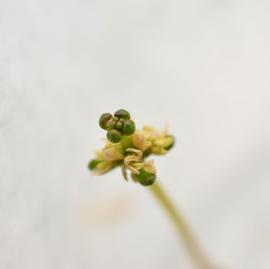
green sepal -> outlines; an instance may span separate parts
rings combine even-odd
[[[144,186],[148,186],[152,185],[155,181],[156,179],[156,175],[152,173],[150,173],[146,171],[143,169],[141,169],[139,175],[133,174],[132,175],[133,179],[134,179]]]
[[[91,160],[88,164],[88,167],[90,170],[94,170],[97,166],[98,164],[102,162],[103,161],[96,159]]]
[[[164,148],[165,150],[169,150],[172,149],[175,144],[175,140],[174,136],[170,135],[167,137],[172,139],[171,140],[170,144],[166,145]]]

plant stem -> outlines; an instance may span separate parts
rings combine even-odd
[[[196,268],[201,269],[216,269],[208,260],[207,256],[203,252],[198,242],[192,232],[189,226],[182,213],[178,210],[176,208],[170,199],[164,191],[158,182],[156,182],[150,186],[150,190],[166,211],[168,215],[174,224],[180,238],[183,242],[188,254],[189,254],[191,260]]]

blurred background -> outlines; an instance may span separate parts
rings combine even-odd
[[[14,269],[74,269],[107,269],[192,268],[171,224],[146,188],[123,180],[119,169],[101,177],[93,177],[87,169],[87,163],[94,155],[95,150],[103,145],[104,132],[99,128],[97,122],[101,113],[114,111],[119,108],[126,108],[131,112],[139,127],[148,123],[161,128],[168,124],[177,141],[176,147],[165,157],[155,159],[160,181],[189,219],[196,234],[211,257],[226,269],[270,269],[270,123],[270,32],[270,1],[201,1],[99,0],[0,0],[0,267]]]

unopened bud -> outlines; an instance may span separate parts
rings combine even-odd
[[[115,130],[109,130],[107,133],[107,138],[110,142],[115,143],[117,143],[121,141],[122,137],[121,133],[119,131]]]
[[[133,134],[135,132],[136,128],[135,123],[131,120],[125,120],[123,124],[123,128],[122,132],[123,134],[128,136]]]
[[[112,117],[113,116],[109,113],[104,113],[100,116],[99,123],[99,124],[101,128],[106,130],[107,128],[107,124]]]
[[[117,110],[114,114],[115,117],[125,119],[130,119],[130,115],[129,112],[123,109],[118,109],[120,110]]]

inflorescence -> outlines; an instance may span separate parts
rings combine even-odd
[[[113,115],[109,113],[105,113],[100,116],[99,123],[101,128],[107,131],[106,137],[107,137],[106,145],[103,149],[96,151],[96,158],[90,161],[88,165],[90,170],[97,174],[103,174],[119,166],[122,168],[122,173],[125,179],[128,180],[128,170],[133,180],[145,186],[152,185],[156,179],[156,171],[153,160],[146,160],[146,158],[152,154],[159,155],[163,155],[174,146],[174,137],[168,134],[167,130],[159,131],[152,127],[146,126],[141,130],[136,130],[136,126],[134,122],[131,118],[130,113],[123,109],[121,109],[116,111]]]

